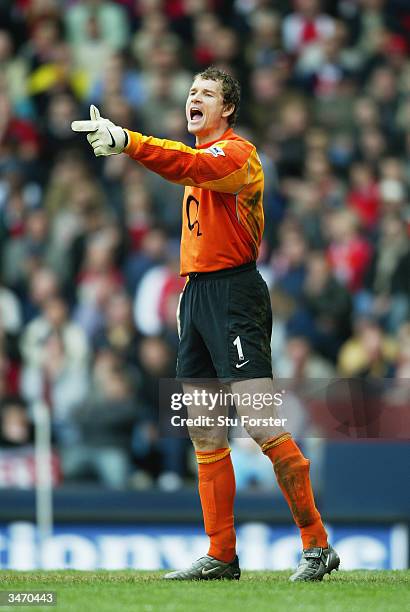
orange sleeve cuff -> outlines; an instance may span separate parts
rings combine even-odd
[[[123,152],[131,156],[136,155],[140,146],[142,134],[137,132],[133,132],[127,129],[123,129],[127,133],[128,139],[128,143]]]

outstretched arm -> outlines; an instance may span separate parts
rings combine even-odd
[[[72,129],[79,132],[85,132],[96,156],[104,156],[124,152],[147,168],[173,182],[188,186],[196,186],[226,193],[237,193],[249,182],[250,170],[250,158],[254,148],[247,142],[231,140],[221,141],[207,149],[195,149],[179,142],[147,136],[115,126],[111,121],[101,118],[98,109],[91,105],[90,110],[91,120],[73,122]]]
[[[182,143],[143,135],[139,133],[126,130],[129,140],[125,152],[146,167],[173,182],[190,186],[195,186],[227,193],[238,193],[249,181],[249,159],[253,148],[245,142],[228,140],[219,142],[207,149],[194,149]]]

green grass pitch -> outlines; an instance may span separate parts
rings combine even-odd
[[[331,577],[326,576],[322,583],[292,584],[287,581],[290,572],[243,572],[241,581],[177,582],[160,581],[161,572],[127,571],[108,571],[86,572],[75,571],[25,572],[0,571],[0,591],[54,590],[57,594],[57,606],[34,606],[1,606],[0,610],[54,610],[64,612],[247,612],[321,612],[390,612],[410,610],[410,571],[369,571],[333,572]]]

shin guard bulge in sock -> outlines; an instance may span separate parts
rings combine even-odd
[[[273,465],[277,480],[291,511],[295,521],[300,530],[304,549],[315,547],[328,547],[327,536],[320,515],[315,504],[309,473],[310,461],[305,458],[289,433],[285,433],[269,440],[262,445],[262,450],[269,458]]]

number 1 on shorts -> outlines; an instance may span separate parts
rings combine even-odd
[[[237,346],[235,347],[237,348],[239,361],[243,361],[244,360],[244,356],[240,338],[238,335],[233,342],[233,345]]]

